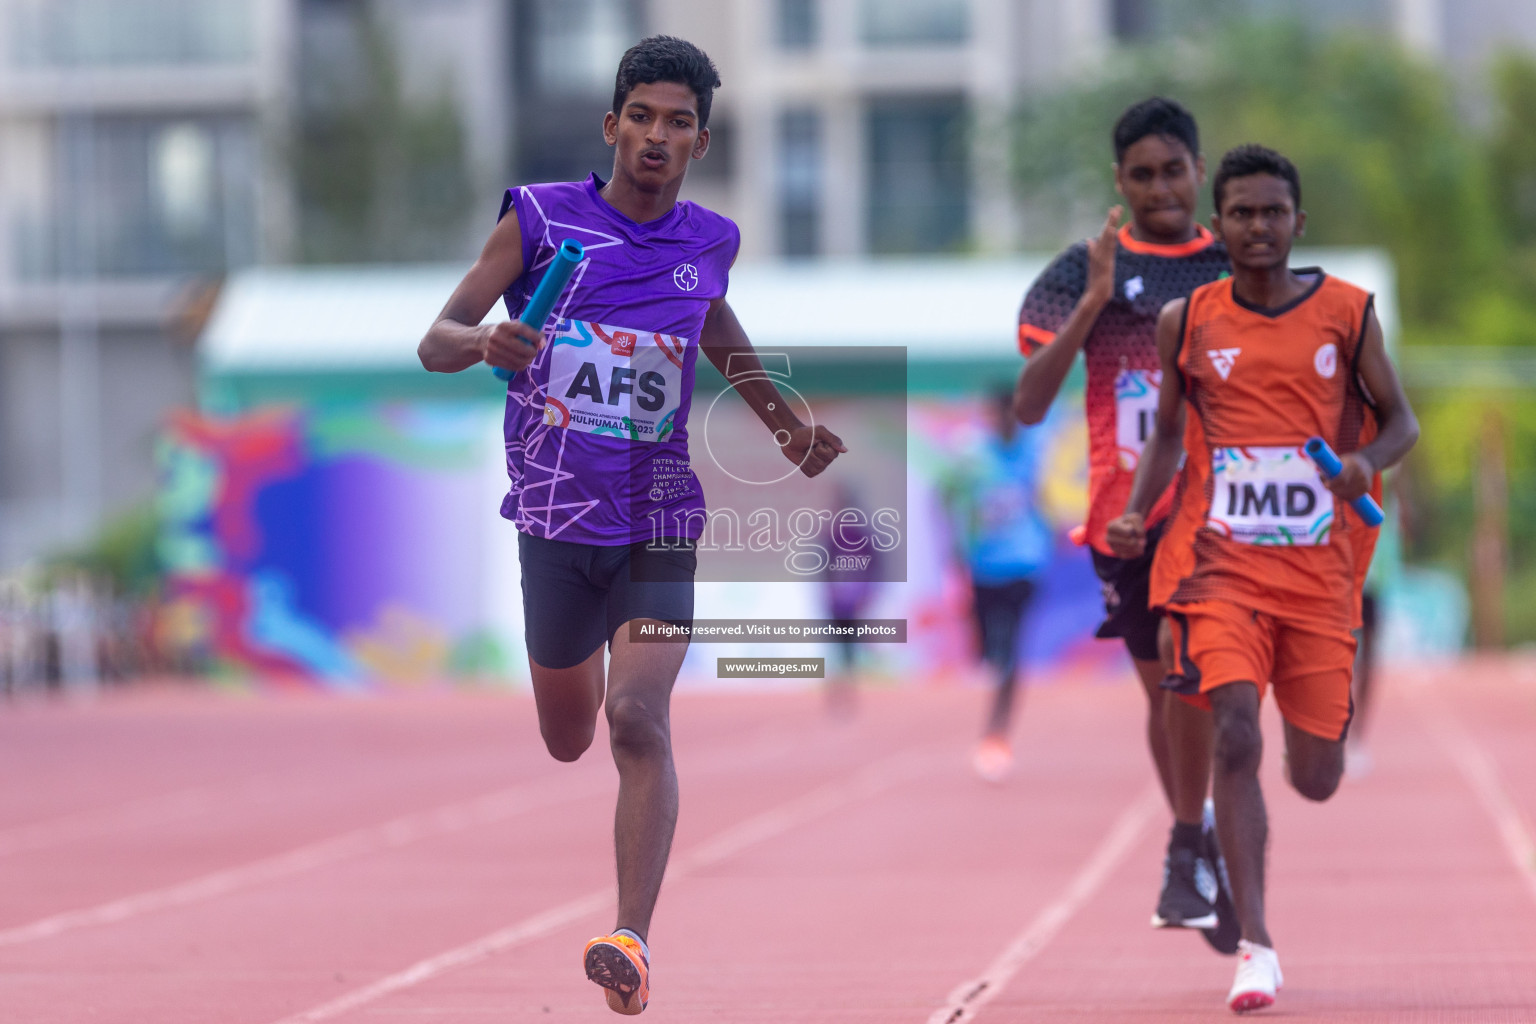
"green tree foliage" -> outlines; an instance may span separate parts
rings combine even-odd
[[[311,52],[303,56],[304,98],[298,113],[293,164],[300,210],[299,258],[313,262],[351,262],[431,259],[463,255],[465,218],[471,198],[464,129],[447,86],[428,102],[410,101],[403,88],[396,44],[375,9],[377,0],[352,0],[343,7],[346,31],[340,39],[326,40],[341,52]]]
[[[55,555],[45,565],[40,583],[45,586],[51,585],[62,576],[82,572],[109,586],[114,594],[141,597],[152,593],[159,587],[161,568],[155,549],[160,520],[153,507],[146,506],[134,509],[106,523],[96,537],[84,546]]]
[[[1492,78],[1497,114],[1489,146],[1490,179],[1495,207],[1499,212],[1498,223],[1512,252],[1510,264],[1518,284],[1528,295],[1536,286],[1536,61],[1527,55],[1506,54],[1495,63]]]
[[[1174,97],[1197,113],[1211,172],[1226,149],[1245,142],[1260,142],[1289,155],[1301,170],[1310,245],[1383,245],[1397,264],[1404,320],[1429,330],[1457,324],[1467,295],[1463,282],[1484,279],[1496,265],[1497,238],[1479,146],[1456,109],[1451,84],[1438,69],[1376,37],[1315,34],[1293,23],[1242,23],[1223,26],[1197,48],[1181,41],[1134,50],[1108,67],[1108,73],[1080,86],[1032,98],[1024,104],[1016,133],[1018,182],[1031,206],[1067,214],[1044,226],[1048,232],[1080,231],[1114,199],[1110,128],[1125,106],[1156,93]],[[1209,194],[1202,198],[1202,217],[1210,215]]]

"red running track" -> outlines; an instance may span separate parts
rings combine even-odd
[[[610,822],[616,778],[601,741],[575,766],[543,754],[528,697],[463,692],[335,698],[160,687],[111,694],[91,705],[19,704],[0,711],[0,1021],[113,1024],[616,1020],[579,968],[582,942],[612,924]],[[969,775],[967,756],[984,697],[980,690],[921,686],[865,693],[853,721],[829,720],[816,693],[680,694],[674,713],[684,810],[652,937],[656,959],[650,1020],[686,1023],[1229,1020],[1222,1002],[1234,968],[1194,935],[1149,929],[1167,821],[1141,741],[1142,697],[1126,681],[1074,681],[1029,691],[1020,714],[1018,772],[1006,786],[988,786]],[[1264,778],[1272,816],[1271,921],[1288,984],[1268,1016],[1335,1022],[1536,1021],[1536,661],[1485,661],[1387,674],[1371,738],[1376,770],[1318,806],[1282,786],[1273,708]]]

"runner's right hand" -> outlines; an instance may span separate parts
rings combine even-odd
[[[482,359],[491,366],[504,368],[513,373],[526,369],[543,346],[543,333],[520,321],[503,321],[495,324],[481,326],[481,347]]]
[[[1087,240],[1088,258],[1088,272],[1084,294],[1100,304],[1105,304],[1113,297],[1118,227],[1123,210],[1123,206],[1117,205],[1109,210],[1103,227],[1098,237]]]
[[[1144,553],[1146,545],[1146,533],[1144,517],[1136,513],[1127,513],[1109,522],[1107,526],[1107,540],[1111,549],[1118,557],[1127,559],[1139,557]]]
[[[1341,457],[1342,470],[1337,474],[1323,481],[1329,490],[1345,501],[1353,501],[1369,491],[1375,471],[1367,459],[1358,453],[1347,453]]]

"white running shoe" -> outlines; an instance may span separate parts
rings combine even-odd
[[[1228,1006],[1233,1012],[1242,1013],[1271,1006],[1275,1001],[1276,992],[1282,987],[1283,980],[1276,952],[1271,948],[1242,939],[1238,944],[1239,961],[1233,986],[1228,995]]]

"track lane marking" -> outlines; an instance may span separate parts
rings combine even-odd
[[[612,787],[609,779],[595,779],[559,788],[529,783],[355,830],[243,865],[214,872],[189,881],[124,897],[88,908],[55,914],[20,926],[0,930],[0,947],[21,945],[82,928],[116,923],[151,912],[191,904],[354,858],[406,846],[422,840],[495,824],[549,804],[600,796]]]
[[[1536,840],[1528,817],[1512,797],[1503,782],[1496,762],[1474,742],[1454,710],[1442,698],[1424,693],[1422,688],[1414,693],[1413,703],[1422,723],[1441,745],[1443,751],[1455,765],[1493,823],[1504,848],[1532,898],[1536,900]]]
[[[698,872],[837,809],[876,796],[932,769],[936,756],[921,756],[921,748],[911,748],[867,767],[838,782],[829,783],[725,829],[670,863],[663,882],[668,887]],[[399,991],[410,988],[456,968],[470,964],[613,907],[616,901],[612,886],[606,886],[529,917],[466,944],[428,958],[328,1002],[282,1019],[278,1024],[310,1024],[330,1020]]]
[[[144,798],[109,807],[88,809],[32,823],[13,825],[0,831],[0,857],[64,844],[74,840],[169,823],[201,814],[215,805],[213,790],[194,788]]]
[[[26,924],[0,929],[0,948],[26,944],[84,928],[114,924],[149,913],[197,903],[348,860],[404,847],[424,840],[497,824],[519,815],[554,804],[598,797],[612,792],[615,783],[610,765],[590,761],[585,778],[569,781],[545,777],[477,797],[402,816],[374,825],[362,827],[272,856],[214,872],[183,882],[111,900],[91,907],[57,913]],[[785,754],[796,747],[795,739],[764,729],[749,746],[722,748],[703,758],[706,765],[738,767]]]
[[[1133,847],[1164,802],[1160,792],[1155,785],[1146,788],[1121,813],[1107,834],[1061,895],[1039,912],[979,976],[966,980],[952,990],[945,1004],[930,1014],[927,1024],[960,1024],[974,1020],[984,1006],[999,994],[1024,965],[1045,948],[1071,919],[1097,892]]]

